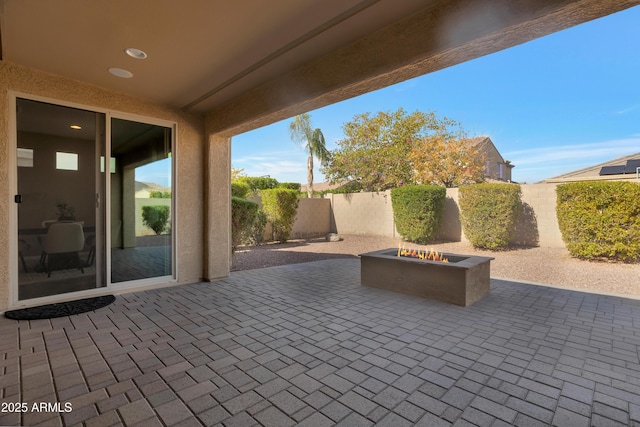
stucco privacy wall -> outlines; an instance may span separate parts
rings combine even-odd
[[[198,281],[203,276],[203,217],[205,210],[203,203],[204,137],[204,121],[201,116],[163,107],[149,102],[62,77],[6,62],[0,60],[0,201],[0,276],[0,310],[7,309],[9,293],[9,249],[10,245],[9,212],[13,207],[9,184],[9,175],[15,171],[9,171],[9,108],[14,108],[9,101],[9,91],[79,104],[91,108],[133,114],[145,117],[177,122],[177,144],[175,152],[176,170],[175,194],[178,212],[177,225],[178,282],[185,283]],[[213,272],[214,276],[228,276],[228,270]]]
[[[390,191],[376,193],[367,193],[330,194],[332,219],[331,227],[333,231],[342,234],[369,235],[388,236],[398,236],[394,223]]]
[[[329,232],[331,228],[331,202],[327,199],[320,199],[316,198],[310,199],[300,199],[296,217],[291,233],[293,238],[305,238],[321,236]]]
[[[557,200],[556,189],[557,184],[533,184],[529,185],[521,185],[523,207],[516,230],[515,244],[536,245],[547,247],[564,247],[565,245],[562,238],[557,219],[556,212],[556,204]]]
[[[399,237],[393,218],[390,191],[376,193],[334,194],[327,196],[331,202],[332,224],[332,231],[342,234],[371,235]],[[529,185],[521,185],[522,193],[523,210],[518,222],[514,243],[524,245],[534,245],[549,247],[564,247],[557,221],[555,212],[556,202],[555,184],[533,184]],[[447,196],[441,229],[438,238],[453,241],[466,241],[459,219],[458,188],[447,189]]]

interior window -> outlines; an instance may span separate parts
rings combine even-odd
[[[65,170],[78,171],[78,155],[74,153],[56,152],[56,169],[61,170]]]
[[[17,167],[33,167],[33,150],[26,148],[17,148]]]

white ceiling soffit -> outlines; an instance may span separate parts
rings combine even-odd
[[[53,1],[31,0],[0,0],[2,59],[140,97],[166,105],[198,112],[205,112],[285,72],[437,2],[433,0],[202,0],[59,0]],[[132,47],[148,53],[148,58],[143,60],[130,57],[123,50]],[[131,72],[134,77],[125,79],[109,74],[109,68],[120,68]]]

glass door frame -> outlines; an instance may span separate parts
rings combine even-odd
[[[177,133],[177,125],[175,122],[126,113],[110,111],[106,113],[107,129],[106,135],[107,143],[106,150],[108,154],[105,158],[105,171],[107,168],[108,163],[106,159],[110,159],[112,137],[111,133],[112,125],[111,127],[112,119],[119,119],[164,127],[171,129],[171,159],[172,163],[171,176],[171,182],[172,194],[170,207],[171,245],[171,263],[172,273],[169,275],[112,283],[111,278],[112,269],[111,258],[111,180],[107,178],[106,223],[107,227],[106,232],[106,251],[105,255],[106,265],[106,274],[107,288],[113,290],[125,290],[173,282],[177,282],[178,273],[177,270],[177,229],[176,225],[177,211],[177,192],[173,190],[176,186],[177,182],[176,170],[177,170],[175,151],[176,147]]]
[[[177,220],[178,194],[173,188],[177,188],[177,122],[132,114],[46,97],[10,90],[7,97],[9,104],[8,174],[9,192],[8,208],[9,224],[9,284],[8,295],[9,309],[28,307],[112,293],[119,290],[124,290],[176,282],[178,277],[177,252],[178,233]],[[18,99],[30,100],[102,114],[105,118],[105,133],[104,152],[98,153],[99,147],[95,148],[98,157],[103,156],[105,160],[105,174],[109,173],[109,162],[111,151],[111,119],[115,118],[162,126],[171,129],[172,164],[171,175],[172,190],[171,209],[171,249],[172,274],[145,279],[123,282],[111,284],[111,186],[110,179],[105,179],[105,200],[100,205],[104,219],[103,254],[96,253],[96,257],[101,256],[104,263],[106,286],[97,288],[23,300],[19,300],[19,278],[18,205],[13,197],[18,194],[18,177],[17,154],[18,143],[16,110]],[[95,172],[99,173],[99,163]]]

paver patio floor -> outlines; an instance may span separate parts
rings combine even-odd
[[[359,259],[340,259],[236,272],[226,280],[119,295],[113,305],[90,314],[29,322],[0,319],[0,382],[2,403],[26,402],[29,410],[22,413],[0,413],[0,425],[147,425],[151,426],[250,425],[281,426],[369,425],[482,426],[515,425],[603,426],[640,425],[640,301],[496,280],[492,280],[490,296],[467,308],[463,308],[359,285]],[[32,404],[41,402],[71,404],[72,412],[32,412]]]

